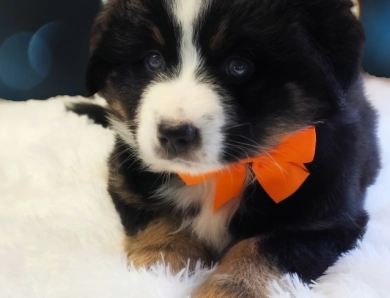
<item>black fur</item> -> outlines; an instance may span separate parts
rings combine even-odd
[[[167,173],[164,175],[148,171],[142,171],[142,161],[133,154],[131,148],[118,138],[116,141],[116,145],[109,161],[111,174],[111,178],[116,182],[110,182],[108,190],[119,213],[127,235],[133,236],[148,225],[152,221],[162,217],[171,217],[182,218],[195,216],[199,211],[199,206],[196,204],[181,212],[176,211],[169,204],[165,204],[161,199],[155,197],[155,192],[160,186],[170,180],[177,180],[175,181],[184,184],[176,175]],[[115,181],[118,177],[120,181]],[[136,197],[135,201],[132,197]]]
[[[363,206],[367,186],[373,182],[379,169],[379,158],[375,134],[376,114],[365,98],[359,71],[360,57],[364,36],[360,25],[350,12],[350,3],[346,0],[274,0],[223,0],[213,1],[205,18],[197,20],[195,38],[205,64],[199,72],[204,80],[212,79],[221,93],[233,98],[226,106],[226,112],[234,111],[237,122],[244,125],[236,127],[225,127],[223,133],[227,139],[242,142],[251,139],[243,153],[226,148],[221,159],[233,162],[251,154],[249,149],[253,142],[262,144],[273,130],[276,134],[293,127],[315,125],[317,133],[317,147],[314,161],[306,166],[311,174],[299,190],[282,203],[275,204],[258,183],[249,184],[238,210],[228,226],[234,242],[251,237],[260,236],[260,252],[268,256],[283,271],[297,273],[303,280],[308,282],[317,278],[345,252],[353,248],[365,232],[368,216]],[[87,88],[90,95],[99,91],[110,103],[120,103],[126,116],[130,129],[136,128],[135,115],[143,91],[154,78],[144,68],[142,57],[155,48],[162,53],[168,66],[166,71],[167,77],[174,77],[179,61],[178,54],[179,26],[173,19],[161,0],[124,0],[111,2],[98,19],[92,39],[91,56],[87,72]],[[134,235],[156,217],[172,216],[177,221],[189,214],[174,214],[163,198],[151,199],[156,188],[167,179],[178,182],[177,174],[166,176],[146,171],[130,146],[123,151],[123,143],[119,140],[113,158],[118,160],[110,178],[120,177],[120,182],[110,186],[110,192],[129,235]],[[224,60],[234,55],[245,56],[254,66],[254,74],[246,80],[236,81],[223,74]],[[150,38],[149,21],[158,27],[166,43],[162,46]],[[210,41],[219,31],[223,22],[226,37],[220,47],[210,48]],[[198,206],[193,206],[194,210],[191,214],[196,214]]]
[[[79,115],[85,115],[87,116],[97,124],[101,125],[105,128],[109,126],[108,117],[108,112],[106,108],[102,106],[94,104],[95,103],[76,103],[67,108],[68,110],[73,112]]]

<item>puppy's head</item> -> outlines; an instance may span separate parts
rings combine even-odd
[[[232,162],[261,153],[277,144],[281,137],[326,119],[343,108],[344,95],[357,75],[363,36],[360,25],[350,11],[351,4],[349,0],[273,0],[109,0],[97,19],[91,39],[91,55],[86,75],[87,89],[90,94],[98,92],[107,100],[112,110],[111,121],[114,128],[122,139],[130,145],[146,166],[155,171],[202,173],[217,170]]]

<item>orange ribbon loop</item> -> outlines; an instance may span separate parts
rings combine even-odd
[[[316,134],[314,126],[286,137],[282,141],[280,145],[266,153],[254,158],[249,158],[228,166],[220,171],[197,176],[183,173],[178,173],[179,177],[188,185],[192,185],[204,182],[206,180],[214,178],[216,183],[215,188],[214,211],[216,211],[230,200],[239,196],[243,190],[244,185],[247,173],[247,164],[252,162],[252,170],[257,180],[270,197],[277,203],[283,201],[297,191],[310,174],[304,164],[312,162],[314,158],[316,145]]]

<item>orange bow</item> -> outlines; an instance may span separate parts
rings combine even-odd
[[[245,181],[247,173],[247,164],[252,163],[252,170],[258,181],[270,197],[277,203],[281,202],[296,192],[310,174],[304,164],[313,161],[315,152],[316,142],[316,134],[314,126],[284,138],[279,146],[271,150],[267,153],[254,158],[246,159],[226,167],[220,171],[197,176],[182,173],[178,173],[181,179],[188,185],[192,185],[200,183],[212,178],[216,180],[214,207],[214,211],[216,211],[227,202],[241,194]]]

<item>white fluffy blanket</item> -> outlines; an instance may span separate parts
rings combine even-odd
[[[82,99],[58,97],[47,101],[31,101],[20,103],[0,101],[0,297],[43,298],[72,297],[105,298],[153,297],[180,298],[189,297],[192,289],[204,279],[211,271],[199,268],[193,275],[184,270],[177,276],[169,275],[163,265],[157,266],[150,271],[143,270],[139,272],[127,266],[121,243],[123,235],[122,227],[106,190],[107,168],[106,161],[113,144],[113,136],[111,132],[91,123],[86,117],[81,117],[65,111],[64,101]],[[379,137],[381,141],[383,168],[375,186],[371,187],[368,194],[367,207],[372,218],[366,235],[359,247],[342,258],[310,289],[293,277],[285,277],[290,291],[282,290],[276,282],[270,284],[272,297],[365,297],[390,297],[390,80],[367,78],[367,92],[380,113]]]

